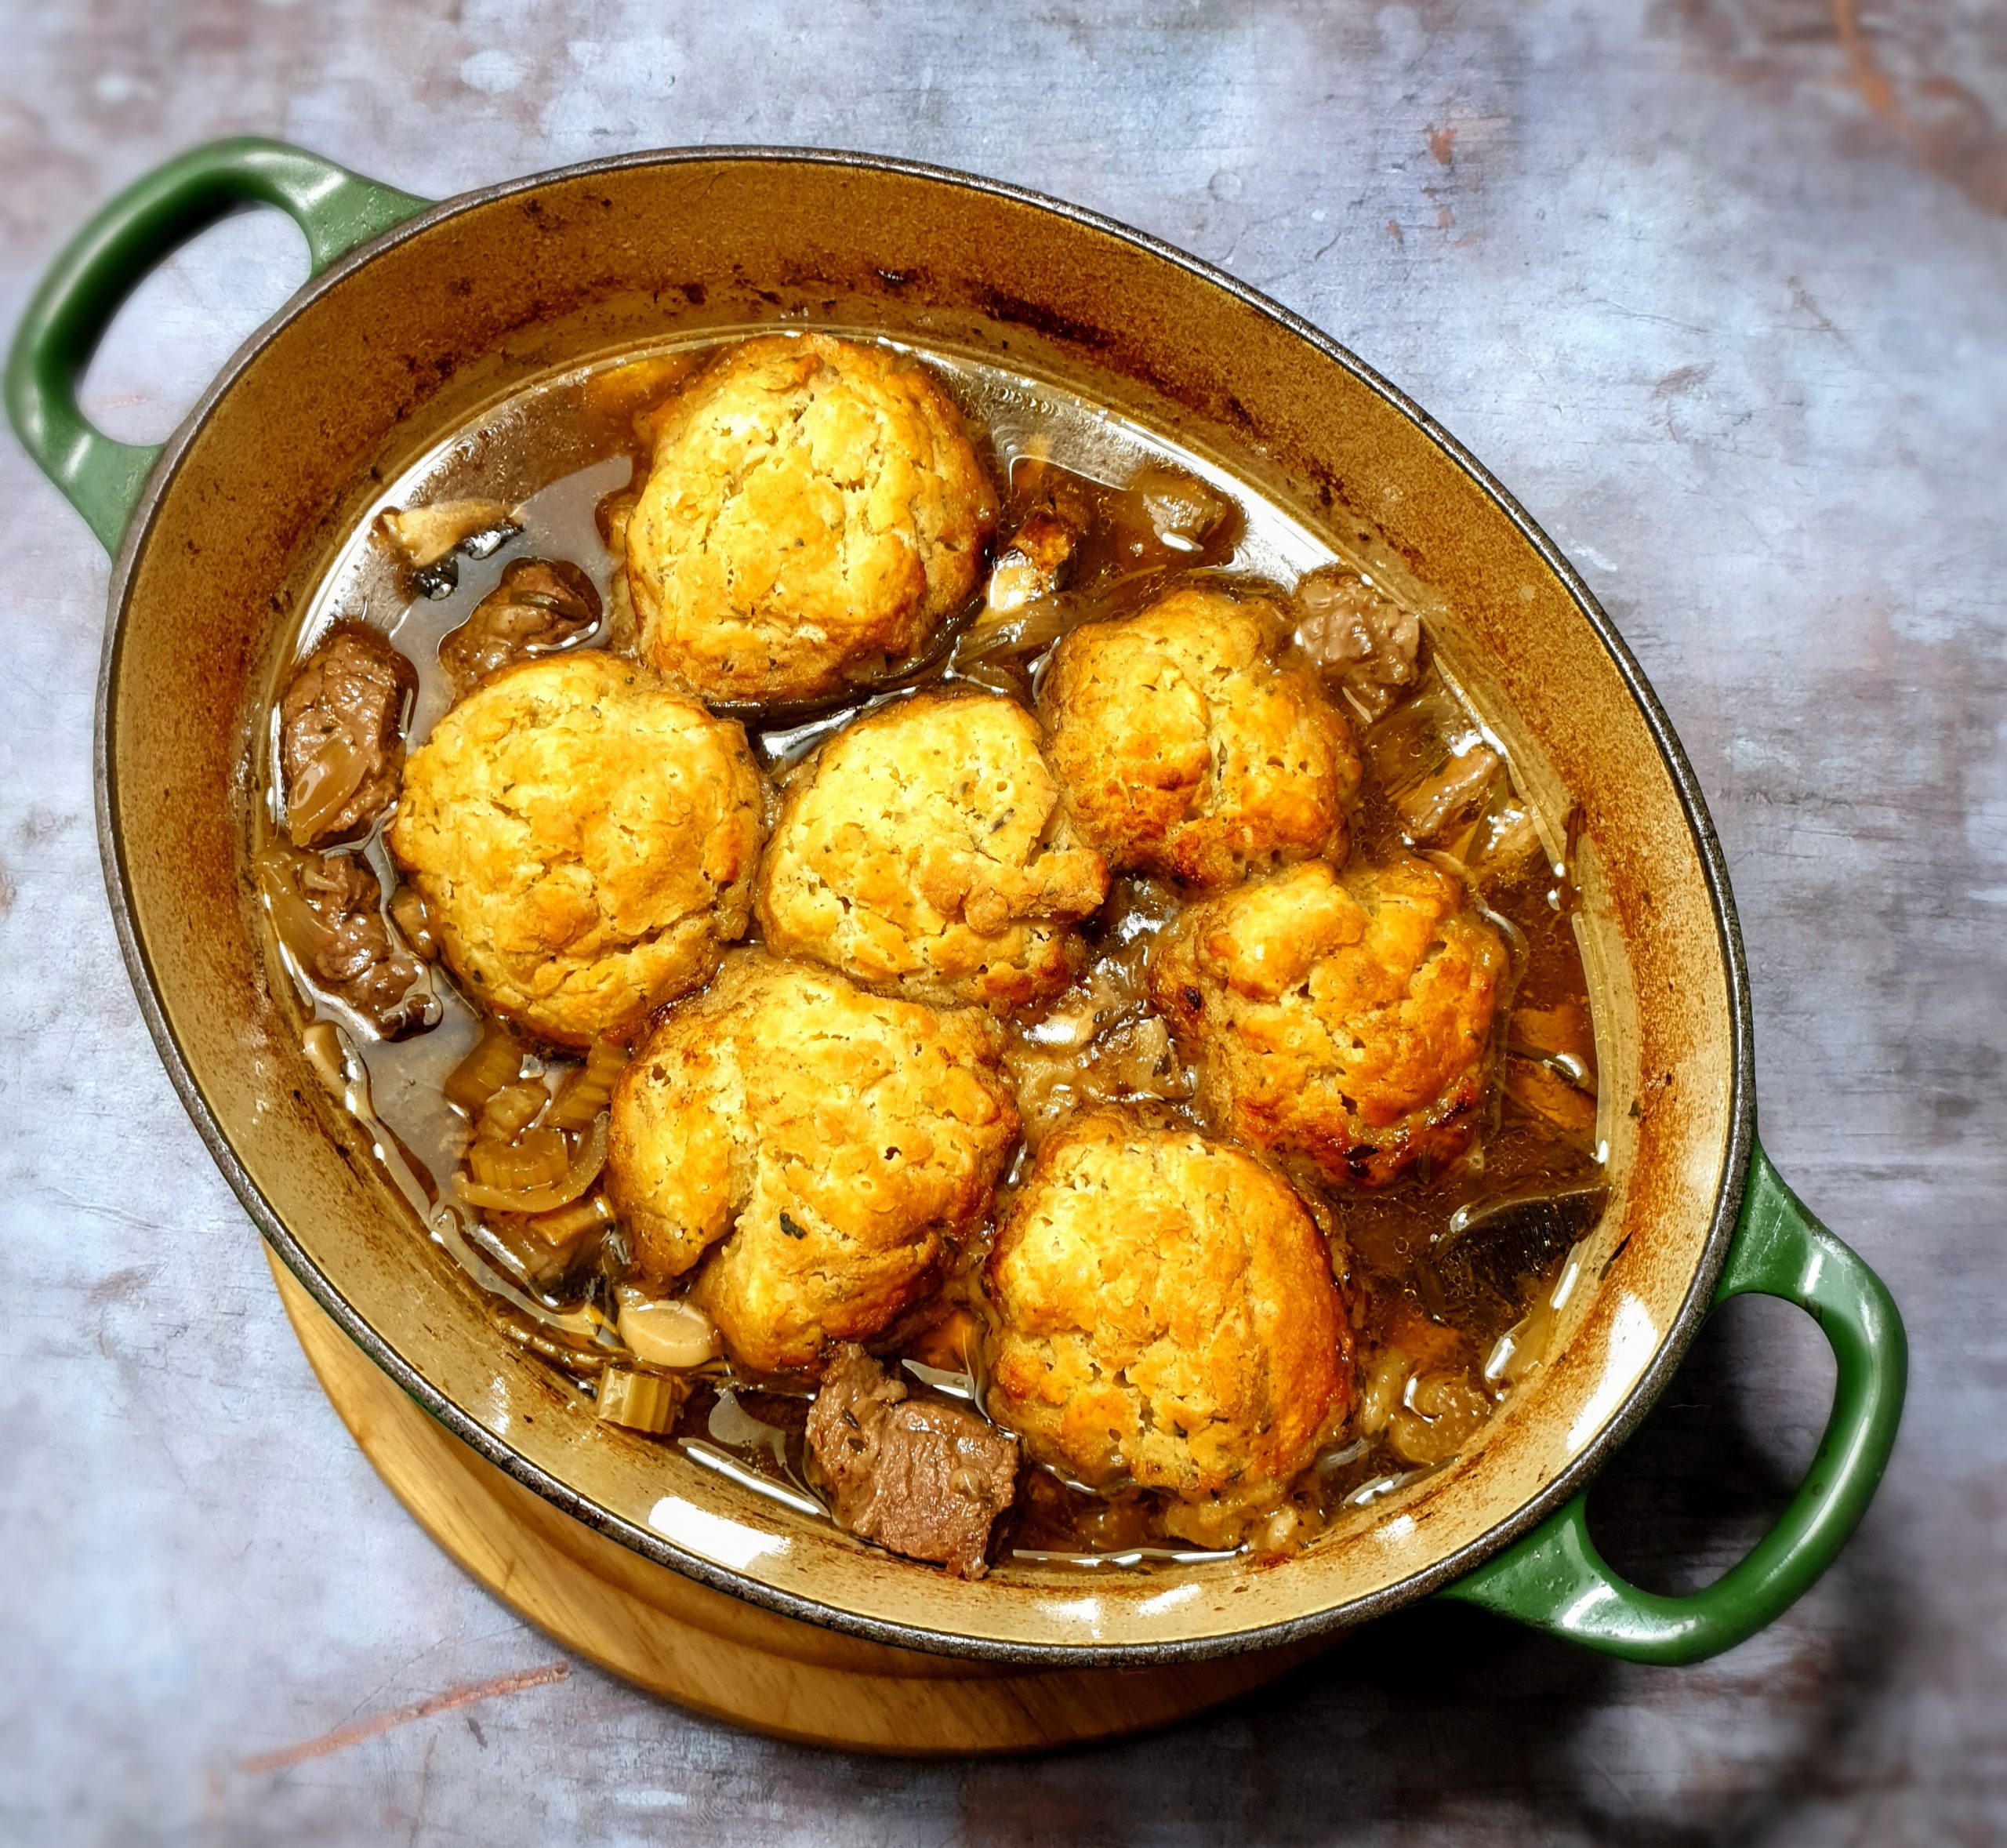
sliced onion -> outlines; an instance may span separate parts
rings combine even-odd
[[[303,896],[298,887],[299,856],[274,844],[259,853],[255,866],[256,875],[279,939],[302,962],[311,963],[326,945],[330,934],[326,923]]]
[[[1079,625],[1085,612],[1063,596],[1051,594],[1026,599],[1006,610],[985,610],[958,641],[956,652],[958,662],[1003,652],[1029,652],[1048,645]]]
[[[296,845],[305,847],[312,842],[361,786],[368,768],[367,759],[344,733],[331,735],[294,777],[289,779],[286,793],[286,825],[289,835]]]
[[[593,1185],[604,1167],[607,1153],[607,1119],[602,1116],[596,1120],[562,1177],[548,1183],[516,1189],[485,1185],[462,1175],[455,1180],[461,1199],[470,1206],[486,1210],[533,1214],[554,1211],[576,1200]]]

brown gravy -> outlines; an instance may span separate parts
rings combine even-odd
[[[1591,1230],[1602,1204],[1593,1033],[1562,818],[1532,816],[1501,750],[1424,641],[1420,685],[1370,726],[1356,718],[1367,771],[1352,852],[1368,859],[1414,844],[1445,782],[1498,760],[1477,818],[1420,844],[1475,862],[1510,835],[1519,850],[1491,863],[1481,897],[1512,946],[1514,986],[1501,1018],[1488,1124],[1474,1153],[1442,1174],[1420,1173],[1381,1192],[1334,1193],[1294,1175],[1323,1215],[1355,1310],[1359,1393],[1348,1426],[1250,1543],[1265,1556],[1291,1550],[1335,1517],[1450,1461],[1544,1355],[1550,1323],[1574,1283],[1571,1249]],[[1210,461],[1182,452],[1085,399],[956,354],[929,353],[978,430],[986,430],[1006,499],[1000,532],[1057,484],[1093,514],[1062,609],[976,634],[966,614],[945,646],[895,684],[833,710],[743,716],[762,767],[776,775],[858,713],[922,683],[964,680],[1030,700],[1053,641],[1075,623],[1129,609],[1193,571],[1267,580],[1286,592],[1305,572],[1333,561],[1372,572],[1399,601],[1417,599],[1365,535],[1312,533]],[[462,556],[450,594],[415,595],[405,564],[365,527],[339,556],[301,627],[298,655],[343,616],[375,623],[419,672],[408,739],[419,743],[452,701],[437,649],[517,558],[566,559],[590,576],[608,613],[573,646],[608,645],[619,620],[606,517],[636,476],[633,414],[702,357],[691,347],[583,369],[521,391],[390,486],[386,506],[480,496],[514,506],[522,532],[483,559]],[[440,1023],[413,1038],[383,1041],[308,982],[273,944],[308,1016],[309,1047],[340,1103],[372,1127],[390,1178],[489,1298],[499,1328],[559,1367],[583,1400],[619,1345],[608,1320],[619,1244],[564,1297],[540,1292],[479,1215],[439,1204],[470,1139],[468,1120],[441,1087],[480,1037],[477,1012],[437,968]],[[1080,981],[1049,1006],[1009,1023],[1007,1066],[1019,1091],[1028,1146],[1072,1103],[1144,1097],[1196,1120],[1193,1083],[1142,993],[1150,942],[1176,913],[1177,895],[1157,882],[1122,877],[1088,930],[1091,959]],[[710,1363],[664,1442],[803,1512],[821,1507],[803,1455],[806,1391],[735,1378],[723,1361]],[[1033,1470],[993,1552],[1000,1563],[1138,1565],[1198,1556],[1165,1537],[1152,1497],[1139,1490],[1097,1494]],[[982,1401],[974,1356],[985,1232],[945,1287],[946,1320],[910,1334],[898,1349],[918,1383]],[[1198,476],[1236,505],[1196,546],[1165,546],[1125,487],[1140,467],[1168,464]],[[259,748],[260,845],[278,814],[268,735]],[[388,895],[398,883],[379,830],[360,845]],[[570,1069],[555,1057],[531,1062],[529,1076]],[[1546,1203],[1498,1218],[1499,1202]]]

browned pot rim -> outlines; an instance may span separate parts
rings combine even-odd
[[[785,1616],[893,1646],[976,1659],[1058,1667],[1135,1668],[1203,1659],[1311,1640],[1367,1621],[1451,1584],[1547,1519],[1589,1483],[1642,1421],[1680,1363],[1705,1316],[1736,1229],[1755,1138],[1754,1047],[1747,964],[1724,855],[1696,775],[1655,691],[1586,583],[1534,520],[1475,456],[1413,399],[1312,323],[1216,267],[1120,221],[1026,188],[929,164],[833,150],[726,145],[645,151],[550,170],[452,197],[348,253],[303,287],[232,356],[167,443],[151,472],[113,563],[108,594],[110,616],[97,688],[94,761],[97,830],[114,924],[143,1018],[176,1091],[212,1158],[263,1236],[350,1338],[433,1417],[489,1462],[564,1512],[655,1563]],[[1273,322],[1340,368],[1420,430],[1493,503],[1559,581],[1613,664],[1645,722],[1675,788],[1703,871],[1727,979],[1733,1034],[1728,1139],[1708,1233],[1679,1312],[1656,1354],[1592,1440],[1533,1495],[1469,1544],[1377,1592],[1276,1624],[1188,1639],[1116,1646],[1027,1644],[887,1621],[783,1592],[692,1554],[614,1515],[524,1457],[462,1411],[368,1324],[314,1264],[263,1196],[223,1133],[169,1023],[130,906],[123,844],[114,821],[117,744],[111,729],[126,611],[136,561],[152,540],[165,492],[200,428],[260,350],[299,312],[379,256],[466,212],[590,176],[720,161],[851,168],[973,191],[1050,214],[1147,253]]]

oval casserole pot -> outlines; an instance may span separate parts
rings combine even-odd
[[[1755,1144],[1747,973],[1721,854],[1688,764],[1653,695],[1585,585],[1505,491],[1417,406],[1316,329],[1213,268],[1108,220],[1006,186],[902,162],[798,151],[692,149],[593,163],[431,205],[278,143],[238,140],[195,150],[139,182],[78,234],[31,301],[9,361],[9,411],[20,437],[116,555],[97,717],[98,816],[112,909],[143,1012],[179,1093],[223,1172],[282,1259],[359,1346],[444,1425],[521,1483],[648,1558],[785,1614],[898,1646],[1033,1665],[1142,1666],[1307,1639],[1441,1591],[1634,1660],[1690,1661],[1733,1645],[1773,1619],[1831,1562],[1871,1498],[1896,1435],[1907,1370],[1900,1321],[1879,1281],[1795,1200]],[[1054,1576],[1006,1568],[973,1585],[887,1556],[577,1411],[547,1368],[499,1336],[477,1293],[390,1191],[352,1124],[332,1132],[287,1000],[272,993],[251,909],[246,742],[326,563],[386,481],[499,398],[547,371],[669,335],[809,325],[914,338],[1068,383],[1228,467],[1312,525],[1388,545],[1442,605],[1433,641],[1508,745],[1526,790],[1548,816],[1577,815],[1584,948],[1597,1008],[1612,1193],[1544,1365],[1454,1465],[1390,1495],[1281,1565]],[[1615,1578],[1588,1540],[1582,1503],[1591,1477],[1648,1411],[1715,1301],[1749,1290],[1794,1300],[1821,1321],[1839,1363],[1834,1414],[1806,1479],[1773,1533],[1715,1586],[1684,1599],[1649,1595]],[[257,202],[286,209],[306,233],[314,278],[235,357],[171,441],[158,449],[112,442],[82,418],[75,384],[117,306],[152,263],[225,211]]]

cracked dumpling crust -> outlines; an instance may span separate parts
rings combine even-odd
[[[710,702],[801,703],[868,682],[925,648],[938,624],[972,594],[996,521],[996,493],[955,407],[926,367],[889,349],[813,334],[749,339],[696,376],[659,416],[651,468],[626,527],[627,574],[643,657]]]
[[[1272,599],[1199,585],[1174,591],[1133,616],[1085,625],[1064,637],[1055,649],[1039,701],[1069,814],[1080,840],[1104,853],[1113,870],[1160,873],[1207,891],[1315,855],[1343,861],[1348,842],[1348,812],[1362,772],[1349,725],[1308,665],[1279,662],[1288,623]]]
[[[474,997],[557,1044],[582,1046],[599,1034],[630,1036],[654,1009],[703,983],[749,921],[752,883],[763,832],[761,786],[742,728],[665,687],[651,671],[594,650],[528,661],[495,675],[449,710],[408,762],[388,844],[423,898],[452,968]]]
[[[1510,964],[1501,935],[1472,909],[1457,879],[1426,862],[1405,855],[1383,866],[1338,873],[1317,861],[1189,908],[1152,954],[1151,997],[1200,1071],[1200,1103],[1221,1128],[1254,1145],[1308,1156],[1333,1182],[1377,1186],[1428,1156],[1432,1163],[1452,1160],[1468,1146],[1478,1126],[1493,1020]]]
[[[811,1367],[829,1342],[869,1340],[936,1287],[953,1247],[982,1222],[1018,1132],[1018,1117],[997,1062],[999,1029],[976,1009],[944,1011],[867,993],[833,971],[747,949],[730,957],[710,990],[671,1011],[635,1055],[615,1091],[610,1123],[608,1184],[641,1275],[661,1283],[704,1262],[691,1288],[741,1365],[770,1373]]]
[[[924,693],[877,710],[833,737],[789,785],[758,882],[757,906],[764,942],[777,954],[813,957],[866,983],[938,1004],[974,1003],[1002,1009],[1049,997],[1066,985],[1080,959],[1075,921],[1094,912],[1107,894],[1107,868],[1095,852],[1047,843],[1058,799],[1034,717],[1011,699],[992,695]]]
[[[1132,1109],[1083,1112],[1047,1140],[1009,1205],[987,1269],[988,1294],[996,1320],[988,1408],[998,1421],[1020,1432],[1029,1456],[1088,1486],[1112,1487],[1126,1479],[1178,1498],[1165,1522],[1172,1533],[1207,1545],[1235,1539],[1249,1520],[1274,1505],[1345,1415],[1350,1391],[1349,1331],[1326,1242],[1293,1189],[1260,1160],[1184,1126],[1152,1121]]]

